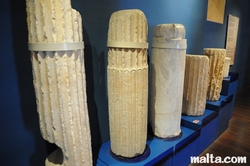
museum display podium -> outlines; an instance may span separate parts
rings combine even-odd
[[[198,153],[198,138],[200,134],[199,131],[196,131],[183,126],[181,126],[182,134],[182,135],[179,139],[175,140],[164,140],[153,136],[151,132],[148,135],[147,141],[147,145],[150,149],[150,153],[148,157],[142,161],[132,163],[119,161],[113,157],[112,156],[110,152],[110,141],[107,142],[101,145],[100,149],[97,151],[94,150],[95,155],[97,156],[99,160],[108,165],[115,165],[124,166],[133,164],[134,165],[151,165],[155,164],[160,165],[177,165],[179,164],[184,165],[188,165],[190,162],[190,156],[196,156]],[[99,163],[96,164],[99,165]]]
[[[96,165],[100,166],[105,165],[125,165],[168,165],[172,166],[179,165],[188,165],[190,162],[190,156],[197,156],[200,154],[223,133],[228,127],[232,115],[236,93],[238,74],[234,73],[230,73],[229,76],[223,79],[223,84],[221,94],[219,100],[215,101],[206,101],[206,108],[204,114],[200,116],[188,116],[183,114],[181,117],[181,126],[182,136],[178,139],[172,141],[168,140],[160,139],[154,136],[151,130],[148,131],[147,146],[150,151],[148,157],[145,158],[138,162],[126,162],[119,160],[111,156],[110,149],[110,141],[103,143],[99,149],[94,150],[94,154],[98,159]]]
[[[229,72],[229,76],[223,79],[222,85],[222,89],[221,94],[222,95],[228,96],[233,95],[233,100],[231,106],[229,118],[231,119],[232,117],[234,106],[234,105],[236,94],[238,79],[238,73]]]
[[[186,165],[190,164],[190,156],[195,156],[199,155],[198,150],[198,146],[200,131],[198,130],[193,130],[183,126],[181,126],[181,129],[183,133],[183,137],[179,140],[176,141],[178,141],[176,144],[174,151],[172,166],[182,165]]]
[[[93,156],[93,165],[103,166],[107,166],[104,162],[97,158],[98,157]]]
[[[230,118],[230,112],[232,107],[233,101],[232,103],[233,97],[235,95],[228,96],[220,95],[220,99],[216,101],[207,101],[206,105],[206,109],[209,109],[218,112],[219,117],[218,118],[218,124],[217,129],[216,138],[220,136],[228,127]]]
[[[200,134],[198,144],[198,155],[208,147],[216,138],[217,129],[218,121],[218,112],[206,109],[203,115],[199,116],[192,116],[182,115],[182,119],[181,124],[184,126],[194,130],[199,130],[200,132]],[[209,134],[209,138],[208,136]]]

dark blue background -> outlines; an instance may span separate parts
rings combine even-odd
[[[153,29],[157,24],[168,23],[182,23],[186,28],[186,36],[188,44],[187,54],[202,54],[204,47],[212,47],[225,48],[227,21],[228,13],[240,18],[235,63],[230,70],[239,73],[238,91],[250,84],[250,59],[249,42],[250,28],[249,24],[250,18],[250,0],[227,0],[226,3],[224,24],[220,24],[206,21],[207,0],[160,0],[156,1],[142,0],[110,0],[106,1],[100,0],[72,0],[72,7],[79,11],[82,16],[84,32],[83,33],[85,45],[85,60],[87,80],[87,93],[93,146],[109,140],[108,114],[106,80],[107,52],[106,44],[109,19],[111,14],[116,11],[122,9],[136,8],[142,10],[145,14],[148,21],[149,30],[148,41],[151,46],[151,42]],[[1,58],[0,63],[0,165],[7,166],[27,166],[32,165],[36,166],[43,165],[47,152],[46,146],[48,147],[47,143],[42,139],[39,128],[39,121],[37,111],[34,91],[30,58],[27,48],[27,34],[26,11],[25,1],[6,0],[2,0],[0,7],[0,19],[1,23],[0,30],[0,54]],[[149,48],[149,56],[151,51]]]

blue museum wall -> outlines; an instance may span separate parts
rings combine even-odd
[[[108,50],[106,45],[109,20],[112,13],[118,10],[127,9],[139,9],[144,12],[148,22],[148,26],[149,58],[151,54],[151,40],[153,36],[153,29],[156,25],[164,23],[179,23],[185,25],[186,31],[187,45],[188,43],[187,53],[194,54],[202,54],[203,50],[203,32],[206,19],[206,15],[207,1],[193,0],[184,1],[182,0],[161,0],[156,3],[152,1],[138,0],[123,0],[119,1],[115,0],[104,1],[100,0],[87,1],[77,0],[72,0],[72,7],[81,13],[84,31],[83,35],[85,44],[85,54],[87,82],[87,88],[89,108],[90,120],[93,124],[90,126],[95,126],[95,130],[91,132],[94,139],[93,141],[95,145],[99,142],[105,142],[109,140],[108,108],[106,79],[107,75],[106,71],[107,63],[107,54]],[[96,138],[101,136],[101,141]]]
[[[220,25],[206,21],[206,16],[207,0],[158,0],[157,2],[141,0],[110,0],[106,1],[100,0],[72,0],[72,7],[78,10],[82,16],[84,32],[83,33],[85,45],[85,62],[87,85],[87,91],[89,114],[93,147],[109,140],[108,110],[106,77],[107,57],[107,49],[106,44],[109,19],[111,14],[117,10],[135,8],[142,10],[145,14],[147,18],[149,27],[148,38],[150,47],[153,34],[153,29],[157,24],[166,23],[182,23],[186,28],[186,36],[188,44],[187,53],[192,54],[202,54],[204,47],[224,47],[225,43],[226,21]],[[0,19],[1,23],[0,36],[0,54],[1,58],[0,65],[0,152],[0,165],[9,166],[24,165],[22,166],[35,165],[44,165],[44,160],[47,154],[49,148],[46,142],[42,139],[39,128],[39,122],[33,85],[31,65],[27,48],[27,33],[25,1],[3,0],[0,6]],[[240,73],[239,90],[250,84],[250,80],[249,76],[250,70],[249,46],[249,39],[250,31],[248,18],[250,18],[250,5],[249,0],[227,0],[225,16],[229,13],[240,17],[240,23],[235,64],[229,70]],[[149,56],[151,55],[150,48],[149,49]]]
[[[1,23],[0,34],[0,54],[1,58],[0,63],[0,166],[17,166],[15,165],[25,166],[34,165],[43,166],[46,153],[45,143],[41,136],[38,122],[39,122],[36,109],[35,97],[32,82],[32,77],[31,66],[29,56],[29,52],[27,49],[27,29],[26,20],[25,1],[3,0],[0,6],[0,19]]]
[[[239,17],[239,22],[238,35],[236,49],[234,65],[231,65],[230,70],[231,72],[235,72],[239,73],[239,78],[238,82],[237,91],[241,90],[248,85],[250,85],[250,46],[250,19],[249,21],[250,15],[250,4],[249,0],[239,0],[241,1],[233,0],[226,0],[224,20],[224,23],[222,24],[206,21],[204,32],[204,48],[226,48],[226,35],[227,31],[228,15],[230,14],[234,16]]]
[[[131,0],[125,0],[120,2],[120,9],[131,9],[136,8],[141,10],[145,13],[148,23],[148,29],[149,27],[148,33],[149,51],[149,55],[151,55],[151,41],[153,37],[153,30],[156,25],[161,24],[177,23],[185,25],[186,32],[187,46],[188,44],[187,53],[190,54],[202,54],[203,50],[203,32],[205,23],[207,3],[207,0],[203,1],[197,0],[190,0],[186,1],[180,0],[160,0],[156,2],[154,1],[149,1],[139,0],[135,1]]]

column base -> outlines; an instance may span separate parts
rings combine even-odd
[[[130,158],[126,157],[123,157],[119,155],[116,155],[115,152],[114,154],[110,148],[110,155],[115,159],[121,162],[129,163],[133,163],[140,162],[146,159],[148,159],[146,158],[150,155],[151,151],[148,145],[146,145],[146,147],[143,153],[142,154],[135,157]]]

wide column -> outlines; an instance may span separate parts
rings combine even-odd
[[[207,56],[201,55],[188,55],[190,54],[186,55],[186,61],[185,74],[184,85],[183,100],[182,113],[186,114],[190,116],[199,116],[204,114],[206,103],[207,90],[208,82],[209,60]]]
[[[146,17],[142,11],[138,10],[123,10],[112,13],[109,24],[108,37],[108,65],[107,69],[108,85],[108,94],[109,116],[110,133],[111,151],[115,154],[119,156],[130,158],[141,155],[144,151],[146,146],[147,128],[148,90],[148,75],[147,52],[147,38],[148,30]]]
[[[207,100],[209,100],[214,101],[219,100],[222,87],[223,76],[224,70],[224,66],[226,54],[226,50],[225,49],[213,48],[205,48],[204,50],[204,54],[208,56],[209,60],[209,78],[207,96]]]
[[[91,143],[87,103],[83,45],[81,15],[72,8],[69,0],[59,1],[55,1],[49,0],[45,1],[37,0],[26,0],[27,10],[27,15],[29,47],[31,51],[31,58],[34,84],[36,96],[38,113],[39,115],[41,133],[44,139],[51,143],[55,143],[59,147],[56,151],[49,155],[45,162],[45,165],[83,166],[84,165],[88,166],[92,165],[92,160]]]
[[[150,98],[150,118],[152,129],[154,133],[157,137],[168,139],[173,139],[181,135],[181,131],[180,127],[182,107],[183,90],[184,78],[186,54],[186,50],[185,27],[180,24],[159,24],[154,29],[154,36],[152,40],[152,50],[151,73]]]

